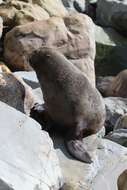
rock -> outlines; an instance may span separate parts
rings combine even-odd
[[[54,136],[54,146],[57,152],[62,170],[63,175],[65,179],[65,183],[63,189],[61,190],[98,190],[101,188],[100,187],[105,190],[116,190],[117,182],[117,180],[119,176],[127,167],[127,150],[126,148],[121,146],[106,139],[97,138],[97,135],[93,135],[86,138],[84,138],[84,144],[87,150],[92,155],[94,163],[90,164],[86,164],[73,159],[68,153],[65,148],[63,142],[63,140],[59,137]]]
[[[97,76],[96,85],[97,88],[104,97],[108,96],[108,93],[110,85],[112,82],[114,78],[113,76],[101,77],[102,76],[98,77]]]
[[[33,89],[33,91],[35,103],[42,104],[44,104],[44,101],[42,92],[41,88],[35,88],[37,89]],[[102,134],[103,134],[103,133],[102,132]]]
[[[26,83],[30,86],[31,86],[32,89],[36,89],[36,88],[40,87],[39,82],[37,78],[36,73],[33,71],[28,71],[30,72],[24,71],[17,71],[19,72],[14,72],[14,75],[18,77],[23,79],[25,83]]]
[[[0,61],[0,73],[3,72],[7,73],[11,73],[10,69],[3,63],[5,62]]]
[[[18,111],[17,111],[4,103],[0,102],[0,122],[1,120],[0,131],[1,129],[0,136],[1,147],[0,152],[0,190],[3,184],[3,189],[10,190],[32,190],[39,189],[41,190],[60,189],[63,183],[63,180],[59,163],[58,158],[54,149],[53,144],[48,134],[40,129],[41,128],[39,124],[30,118]]]
[[[69,15],[63,18],[53,17],[45,21],[34,22],[29,24],[16,27],[14,29],[7,33],[4,44],[5,46],[5,55],[6,63],[14,70],[31,70],[28,60],[29,55],[35,50],[43,46],[52,47],[62,52],[70,61],[75,62],[79,68],[83,67],[83,71],[87,76],[91,83],[95,86],[95,73],[94,68],[95,48],[94,29],[92,20],[87,16],[82,14],[76,13],[70,13]]]
[[[97,87],[102,94],[107,97],[108,96],[116,97],[120,97],[127,98],[127,89],[126,91],[127,87],[127,69],[125,70],[124,70],[117,74],[117,76],[113,77],[99,77],[99,80],[97,80]]]
[[[127,179],[126,181],[127,177],[127,170],[123,171],[125,172],[122,172],[118,179],[117,183],[118,185],[118,190],[126,190],[127,188]]]
[[[99,24],[105,26],[109,26],[113,27],[117,29],[125,34],[126,34],[127,30],[127,1],[125,0],[98,0],[97,7],[97,20]]]
[[[4,102],[20,111],[29,115],[30,110],[33,106],[34,102],[34,97],[32,93],[32,89],[20,79],[15,77],[13,74],[9,73],[0,73],[0,101]]]
[[[109,27],[106,28],[95,25],[95,31],[96,49],[96,56],[95,63],[96,75],[99,76],[99,75],[103,76],[112,75],[110,76],[115,75],[124,69],[127,69],[127,58],[126,54],[127,50],[127,38],[126,38],[122,36],[117,32],[113,29]]]
[[[48,13],[42,8],[40,6],[36,4],[32,5],[32,4],[21,1],[15,0],[11,0],[13,1],[8,1],[0,6],[0,15],[3,19],[3,21],[4,25],[9,26],[11,28],[17,25],[24,24],[25,24],[29,22],[40,20],[48,19],[49,17]]]
[[[79,12],[84,13],[86,9],[85,4],[86,6],[86,0],[62,0],[63,4],[67,9],[68,10],[73,10],[74,11],[75,10]]]
[[[127,129],[127,114],[126,114],[122,116],[118,119],[114,128],[115,130],[120,129]]]
[[[106,108],[106,118],[105,125],[107,133],[113,130],[114,126],[115,126],[116,122],[120,116],[123,116],[126,112],[127,114],[127,100],[126,98],[114,97],[107,97],[109,98],[104,98],[104,100]]]
[[[34,3],[39,5],[45,10],[47,11],[50,16],[58,16],[62,17],[66,15],[67,13],[67,12],[61,1],[62,0],[32,0],[33,4],[34,4]]]
[[[106,138],[119,144],[123,146],[127,147],[127,114],[124,115],[120,117],[119,118],[116,122],[116,124],[115,124],[113,132],[110,132],[106,137]]]
[[[3,21],[1,17],[0,18],[0,39],[2,37],[3,27]]]
[[[114,131],[109,133],[105,138],[106,138],[123,146],[127,147],[127,129],[116,129],[118,130],[114,130]]]

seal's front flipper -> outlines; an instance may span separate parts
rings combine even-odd
[[[76,140],[69,140],[65,141],[66,146],[70,154],[77,159],[84,162],[91,164],[92,162],[92,160],[90,156],[87,152],[83,146],[83,142],[80,140],[74,139]]]

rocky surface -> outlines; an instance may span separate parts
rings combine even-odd
[[[114,128],[115,130],[120,129],[127,129],[127,114],[126,114],[122,116],[118,119]]]
[[[3,28],[3,20],[1,16],[0,18],[0,37],[1,39]]]
[[[52,47],[64,53],[67,58],[72,61],[87,75],[93,85],[95,85],[95,77],[94,66],[95,50],[94,29],[92,20],[88,16],[75,13],[73,13],[63,19],[57,17],[53,17],[45,21],[35,22],[25,25],[16,27],[8,33],[7,33],[4,44],[5,44],[5,57],[6,61],[11,68],[19,70],[30,70],[31,68],[28,61],[28,55],[32,53],[36,49],[43,46]]]
[[[20,71],[18,72],[14,72],[14,75],[18,77],[23,79],[28,85],[32,87],[32,89],[38,88],[40,86],[39,83],[39,82],[36,75],[35,71],[31,71],[27,72],[27,71],[22,72],[24,71]]]
[[[120,97],[127,98],[127,90],[126,92],[127,86],[127,69],[125,70],[124,70],[119,73],[114,77],[98,77],[97,80],[97,87],[99,91],[103,94],[103,96],[107,97],[109,96],[116,97]]]
[[[85,12],[86,8],[86,0],[60,0],[64,3],[62,4],[68,9],[66,10],[70,10],[74,11],[74,10],[79,12],[83,12],[81,13]]]
[[[127,149],[117,144],[105,139],[101,139],[96,137],[96,135],[94,135],[84,139],[84,143],[87,150],[92,155],[93,159],[93,163],[91,164],[85,164],[81,162],[77,161],[70,157],[67,152],[64,146],[63,141],[60,137],[55,137],[53,141],[54,141],[54,146],[57,152],[58,158],[59,156],[60,163],[65,181],[64,190],[100,190],[100,187],[104,189],[105,190],[117,190],[117,181],[119,176],[127,167]]]
[[[117,30],[122,32],[122,34],[126,34],[127,30],[127,25],[126,27],[127,19],[127,1],[125,0],[98,0],[97,7],[97,19],[98,23],[104,26],[111,26],[117,29]]]
[[[127,179],[126,181],[127,177],[127,170],[123,171],[125,172],[122,172],[118,179],[117,183],[118,185],[118,190],[126,190],[127,188]]]
[[[127,64],[126,66],[127,58],[126,54],[127,48],[127,38],[126,38],[118,33],[116,30],[110,27],[103,27],[95,25],[95,31],[96,49],[96,58],[95,63],[96,75],[106,76],[110,75],[114,75],[118,74],[121,70],[126,69],[127,69]]]
[[[127,94],[126,87],[126,75],[119,77],[119,72],[127,68],[127,0],[36,0],[0,0],[0,102],[0,118],[1,122],[0,127],[0,140],[1,144],[0,163],[0,190],[103,190],[127,190],[127,100],[127,96],[122,96]],[[106,111],[106,115],[105,127],[97,134],[83,139],[85,148],[89,153],[93,160],[93,164],[86,164],[77,160],[72,158],[68,153],[65,146],[63,137],[54,131],[50,133],[51,139],[47,133],[41,130],[39,124],[27,116],[35,103],[44,104],[43,95],[38,80],[34,71],[32,71],[28,60],[30,55],[34,50],[45,46],[54,48],[61,52],[77,67],[86,75],[93,86],[95,86],[95,76],[97,79],[97,87],[104,97]],[[17,110],[23,111],[25,115]]]
[[[12,108],[1,102],[0,103],[0,118],[1,122],[0,129],[0,140],[1,144],[0,153],[0,189],[12,190],[24,190],[22,189],[33,190],[37,189],[44,190],[58,190],[62,186],[63,182],[61,171],[59,164],[58,158],[54,149],[53,148],[53,144],[49,136],[46,132],[40,130],[40,125],[36,122],[20,112]]]
[[[34,103],[34,98],[32,93],[32,89],[27,85],[20,79],[15,77],[13,74],[9,73],[0,73],[0,101],[4,102],[22,112],[29,114],[30,110]]]
[[[127,114],[124,115],[120,117],[119,118],[116,122],[113,132],[109,133],[106,137],[108,139],[118,143],[119,144],[123,146],[127,147]]]
[[[57,0],[51,1],[53,0],[48,0],[28,1],[14,0],[10,0],[12,1],[5,1],[1,4],[0,9],[0,16],[2,16],[4,24],[5,25],[11,28],[17,25],[23,24],[34,21],[39,20],[44,20],[49,18],[49,16],[64,16],[68,13],[67,12],[63,5],[61,1]]]
[[[107,132],[112,131],[116,123],[117,119],[121,116],[123,116],[126,112],[127,114],[127,100],[126,98],[114,97],[107,97],[109,98],[104,98],[104,100],[106,108],[106,119],[105,124],[107,131]]]

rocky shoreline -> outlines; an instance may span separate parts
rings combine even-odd
[[[35,0],[0,0],[0,118],[1,122],[0,127],[0,139],[1,143],[0,156],[0,190],[102,190],[127,190],[127,106],[127,8],[127,0]],[[100,131],[83,139],[84,146],[94,161],[90,164],[81,162],[69,155],[64,144],[64,140],[63,136],[55,131],[49,132],[44,131],[42,121],[36,121],[30,117],[31,110],[35,104],[44,104],[45,102],[39,81],[29,62],[29,57],[34,51],[45,47],[49,47],[63,54],[88,80],[92,88],[97,88],[101,95],[105,104],[106,116],[105,122]]]

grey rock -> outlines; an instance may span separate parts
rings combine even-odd
[[[40,129],[40,125],[32,119],[20,112],[9,106],[4,103],[0,102],[0,118],[1,122],[0,129],[0,142],[1,146],[0,151],[0,185],[2,184],[5,190],[36,190],[34,189],[43,190],[49,190],[51,189],[56,190],[60,189],[63,183],[63,180],[59,163],[58,158],[54,149],[53,144],[48,134]],[[0,189],[3,190],[1,185]]]
[[[112,26],[110,27],[114,26],[116,28],[122,29],[123,31],[127,31],[126,23],[127,23],[126,17],[127,15],[127,1],[125,0],[98,0],[97,7],[97,20],[99,23],[100,24],[104,26]]]
[[[28,83],[29,87],[30,85],[32,89],[35,89],[39,87],[40,85],[39,86],[39,81],[38,80],[35,72],[33,71],[28,71],[30,72],[24,71],[20,71],[18,72],[14,72],[14,75],[23,79],[24,81],[24,83],[25,81],[27,85]]]
[[[62,0],[64,6],[69,10],[75,10],[79,12],[85,12],[85,8],[86,0]]]
[[[122,116],[118,119],[114,128],[115,130],[120,129],[127,129],[127,114],[126,114]]]
[[[62,170],[63,175],[65,179],[65,184],[63,190],[99,190],[100,188],[106,190],[116,190],[117,184],[117,180],[119,176],[127,167],[127,150],[126,148],[119,145],[106,139],[102,139],[97,137],[96,135],[93,135],[86,138],[84,138],[84,145],[86,149],[89,153],[93,159],[93,163],[91,164],[86,164],[78,161],[72,158],[65,149],[63,139],[59,137],[54,136],[53,142],[54,140],[54,146],[57,152]]]
[[[96,49],[96,56],[95,63],[96,75],[106,76],[109,75],[115,75],[121,71],[127,68],[127,58],[126,54],[127,50],[127,38],[126,38],[122,36],[116,31],[113,28],[109,27],[102,27],[95,25],[95,31]]]
[[[115,125],[117,120],[118,120],[118,118],[122,116],[126,113],[127,113],[127,100],[126,98],[114,97],[107,97],[109,98],[104,98],[104,100],[106,108],[106,118],[105,125],[107,129],[107,132],[112,131]]]
[[[106,138],[123,146],[127,147],[127,129],[118,129],[114,130],[114,131],[109,133],[105,138]]]
[[[28,113],[34,102],[34,100],[32,94],[32,89],[27,85],[20,79],[15,77],[13,74],[9,73],[0,73],[0,101],[2,101],[13,107],[22,112],[27,113]]]

